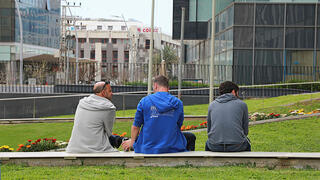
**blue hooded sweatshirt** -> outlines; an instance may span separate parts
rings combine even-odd
[[[138,103],[137,111],[135,115],[135,119],[133,125],[137,127],[142,127],[139,135],[136,141],[133,146],[136,153],[154,154],[165,153],[183,152],[186,151],[186,140],[180,129],[183,123],[184,118],[183,107],[182,102],[177,98],[171,95],[167,92],[159,92],[145,97]]]

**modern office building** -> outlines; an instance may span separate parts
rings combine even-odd
[[[0,68],[1,72],[0,77],[0,83],[12,83],[19,82],[18,78],[19,76],[18,72],[19,67],[20,47],[20,26],[17,6],[19,8],[22,21],[23,37],[23,59],[43,55],[52,55],[58,52],[60,41],[60,32],[61,0],[55,0],[0,0]]]
[[[231,80],[241,84],[254,84],[284,82],[294,80],[319,80],[320,50],[320,5],[318,0],[215,0],[216,4],[215,25],[215,55],[214,62],[216,66],[215,73],[215,80],[217,83],[225,80]],[[189,40],[194,40],[187,43],[187,62],[198,64],[209,64],[210,55],[211,23],[211,10],[206,7],[212,7],[212,0],[174,0],[173,38],[180,39],[181,7],[186,7],[186,24],[191,24],[195,29],[191,32],[187,30],[184,36]],[[196,27],[205,26],[206,23],[207,28],[199,29]]]
[[[95,60],[98,64],[96,71],[95,81],[110,79],[118,83],[126,81],[147,81],[147,70],[149,59],[149,54],[151,34],[151,28],[136,20],[131,20],[125,21],[122,19],[95,19],[81,18],[76,20],[76,24],[71,33],[75,36],[76,30],[79,43],[79,58]],[[172,40],[171,36],[161,32],[161,29],[156,27],[154,30],[154,54],[160,53],[164,46],[170,46],[176,53],[178,56],[180,49],[180,42],[178,41]]]

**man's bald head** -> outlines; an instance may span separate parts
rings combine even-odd
[[[104,88],[105,82],[98,82],[94,85],[93,90],[93,92],[96,94],[102,92]]]

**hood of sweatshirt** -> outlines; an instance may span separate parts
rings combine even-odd
[[[156,92],[155,94],[148,96],[153,105],[156,106],[157,109],[159,113],[162,113],[167,112],[173,109],[177,109],[179,106],[180,100],[177,98],[171,95],[167,92]]]
[[[226,103],[233,100],[237,100],[238,98],[231,93],[227,93],[222,95],[218,97],[217,97],[215,101],[217,101],[219,103]]]
[[[85,98],[81,99],[78,106],[84,109],[92,111],[112,110],[113,110],[117,109],[116,108],[113,103],[109,100],[105,98],[98,96],[94,94],[91,95],[87,97],[83,97]]]

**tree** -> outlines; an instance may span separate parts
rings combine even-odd
[[[174,49],[172,49],[172,47],[166,45],[162,51],[163,59],[164,60],[165,60],[167,64],[177,64],[178,62],[178,57]]]

